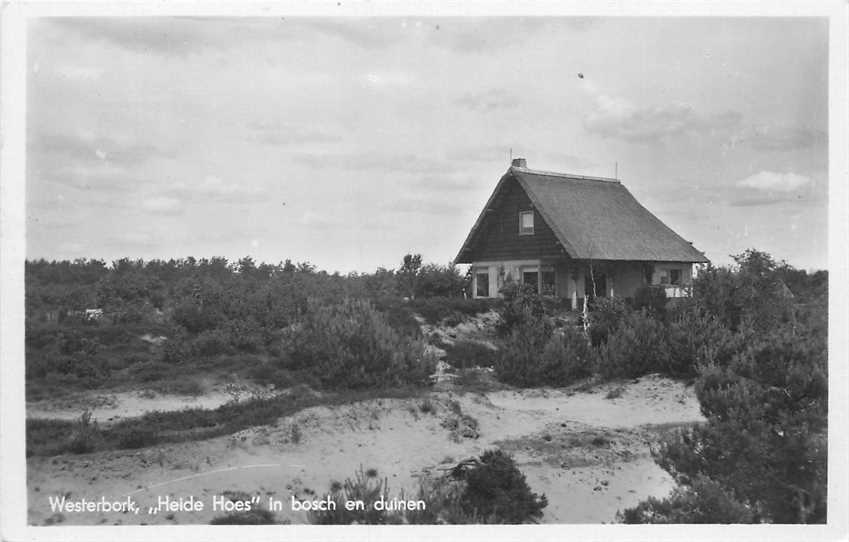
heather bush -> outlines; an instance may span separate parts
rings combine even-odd
[[[675,489],[670,496],[662,499],[651,497],[635,506],[617,514],[617,519],[621,522],[629,524],[649,523],[666,524],[724,524],[755,523],[755,515],[749,506],[735,499],[733,495],[716,482],[708,478],[700,476],[692,483]]]
[[[361,466],[352,479],[348,477],[343,484],[334,484],[327,496],[337,505],[326,510],[309,510],[307,519],[313,524],[323,525],[344,524],[397,524],[403,522],[403,513],[396,511],[387,511],[380,509],[375,509],[374,503],[382,499],[390,500],[387,478],[379,478],[377,473],[374,469],[364,470]],[[364,503],[364,509],[346,510],[345,502],[358,500]]]
[[[534,292],[533,288],[510,280],[499,290],[503,298],[498,311],[499,319],[496,329],[499,336],[510,336],[515,328],[526,324],[531,320],[536,323],[545,316],[545,306],[541,297]]]
[[[485,451],[479,458],[461,463],[454,468],[451,473],[454,478],[465,482],[465,487],[460,497],[460,507],[466,516],[479,518],[481,523],[500,523],[517,524],[539,521],[547,504],[547,497],[532,492],[526,481],[524,474],[520,471],[510,455],[496,449]]]
[[[440,344],[439,347],[445,350],[446,354],[442,360],[456,368],[463,369],[475,367],[487,367],[492,366],[493,362],[497,355],[497,352],[487,345],[476,341],[464,340],[459,340],[451,344]]]
[[[542,354],[552,335],[553,327],[549,321],[542,315],[536,315],[531,307],[525,307],[522,316],[518,317],[509,335],[503,342],[497,354],[494,367],[496,377],[502,382],[519,386],[534,386],[542,384],[541,376]]]
[[[615,331],[608,335],[606,342],[599,347],[598,372],[603,378],[636,377],[652,372],[662,372],[668,368],[670,356],[664,324],[649,316],[642,311],[625,314]]]
[[[426,298],[418,298],[409,302],[409,308],[422,316],[430,324],[437,324],[451,318],[456,324],[466,316],[472,316],[489,311],[491,301],[484,299],[467,299],[460,297],[428,297]]]
[[[390,327],[381,313],[375,310],[371,304],[361,300],[345,299],[340,304],[323,306],[311,301],[302,323],[293,328],[287,346],[286,368],[307,370],[316,376],[325,386],[354,388],[371,387],[382,387],[407,384],[420,385],[426,383],[435,368],[435,360],[425,353],[423,343],[401,336]]]
[[[596,364],[597,351],[592,347],[587,338],[579,329],[571,326],[566,326],[555,332],[547,342],[540,358],[537,379],[539,383],[555,386],[564,386],[570,384],[579,379],[591,376]]]
[[[735,353],[741,348],[746,336],[742,333],[733,333],[720,323],[716,317],[702,314],[693,303],[681,305],[668,313],[667,333],[668,349],[668,363],[662,371],[673,376],[686,377],[696,376],[698,366],[707,363],[727,365]]]
[[[591,303],[589,317],[589,328],[590,338],[593,346],[597,347],[604,343],[610,335],[616,332],[630,312],[627,307],[624,300],[620,298],[595,298]]]
[[[219,354],[232,353],[233,349],[230,343],[230,338],[226,332],[220,329],[210,329],[199,333],[193,340],[191,344],[191,351],[196,356],[214,356]]]
[[[91,421],[92,414],[91,411],[86,410],[77,421],[68,448],[71,453],[80,454],[91,452],[95,450],[102,437],[96,421]]]
[[[247,511],[235,512],[225,514],[214,518],[210,521],[210,525],[260,525],[273,524],[277,523],[274,513],[264,508],[257,507]]]
[[[665,289],[661,287],[655,287],[648,285],[639,288],[635,291],[633,299],[633,309],[638,310],[646,309],[651,314],[657,318],[663,319],[666,312],[667,299]]]

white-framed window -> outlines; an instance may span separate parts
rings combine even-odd
[[[475,271],[475,297],[489,297],[489,273],[488,269],[479,269]]]
[[[528,211],[519,211],[519,235],[534,235],[534,210]]]

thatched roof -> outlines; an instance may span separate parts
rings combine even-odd
[[[574,259],[682,262],[708,262],[707,258],[640,204],[618,180],[532,170],[525,167],[512,166],[499,182],[488,203],[469,235],[456,261],[464,262],[463,254],[470,246],[491,204],[506,181],[511,178],[516,179],[540,214],[553,231],[570,257]]]

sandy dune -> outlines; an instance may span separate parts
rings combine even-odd
[[[309,408],[269,426],[255,427],[228,437],[149,448],[50,458],[31,458],[28,462],[29,518],[31,523],[98,524],[177,524],[206,523],[222,513],[212,511],[212,497],[228,490],[260,495],[264,504],[270,495],[287,503],[276,518],[297,523],[305,522],[304,512],[292,512],[288,506],[291,496],[306,498],[326,492],[332,480],[342,481],[360,467],[375,468],[388,479],[393,496],[403,489],[408,495],[417,491],[417,477],[426,471],[447,467],[496,445],[513,453],[533,490],[546,494],[550,502],[542,521],[546,523],[613,522],[617,511],[651,495],[663,496],[673,488],[673,480],[651,460],[648,443],[657,438],[657,427],[703,421],[692,388],[655,375],[622,384],[604,384],[591,391],[547,390],[501,391],[484,394],[435,392],[429,397],[434,410],[422,412],[420,399],[380,399],[338,406]],[[48,496],[59,496],[118,499],[130,493],[142,509],[139,514],[79,513],[53,514],[48,503]],[[164,495],[199,498],[208,505],[200,512],[147,515],[148,506]],[[456,416],[451,407],[452,400],[478,421],[479,438],[453,436],[444,420]],[[608,400],[608,392],[622,385],[620,397]]]

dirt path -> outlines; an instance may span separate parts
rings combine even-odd
[[[651,375],[637,381],[622,384],[617,398],[607,398],[618,386],[610,383],[588,392],[553,390],[502,391],[482,394],[433,393],[427,406],[422,399],[381,399],[331,407],[314,407],[277,421],[275,425],[252,428],[228,437],[145,449],[48,458],[32,458],[28,461],[29,517],[31,524],[63,522],[69,524],[177,524],[206,523],[222,513],[211,511],[212,496],[228,490],[281,499],[286,505],[276,518],[302,524],[305,514],[289,510],[290,497],[307,498],[325,493],[333,481],[342,481],[360,467],[373,468],[388,479],[393,497],[403,488],[409,494],[418,488],[417,478],[424,471],[447,467],[496,445],[513,453],[533,490],[547,495],[549,503],[542,521],[546,523],[613,522],[617,510],[630,506],[649,496],[665,496],[673,487],[672,479],[651,460],[647,443],[657,437],[654,427],[703,421],[693,391],[680,383]],[[60,496],[116,499],[131,493],[142,509],[141,514],[73,513],[54,515],[48,504],[48,496]],[[208,504],[203,512],[146,515],[147,507],[164,495],[198,498]],[[462,437],[446,420],[456,419],[458,410],[478,421],[478,438]]]

